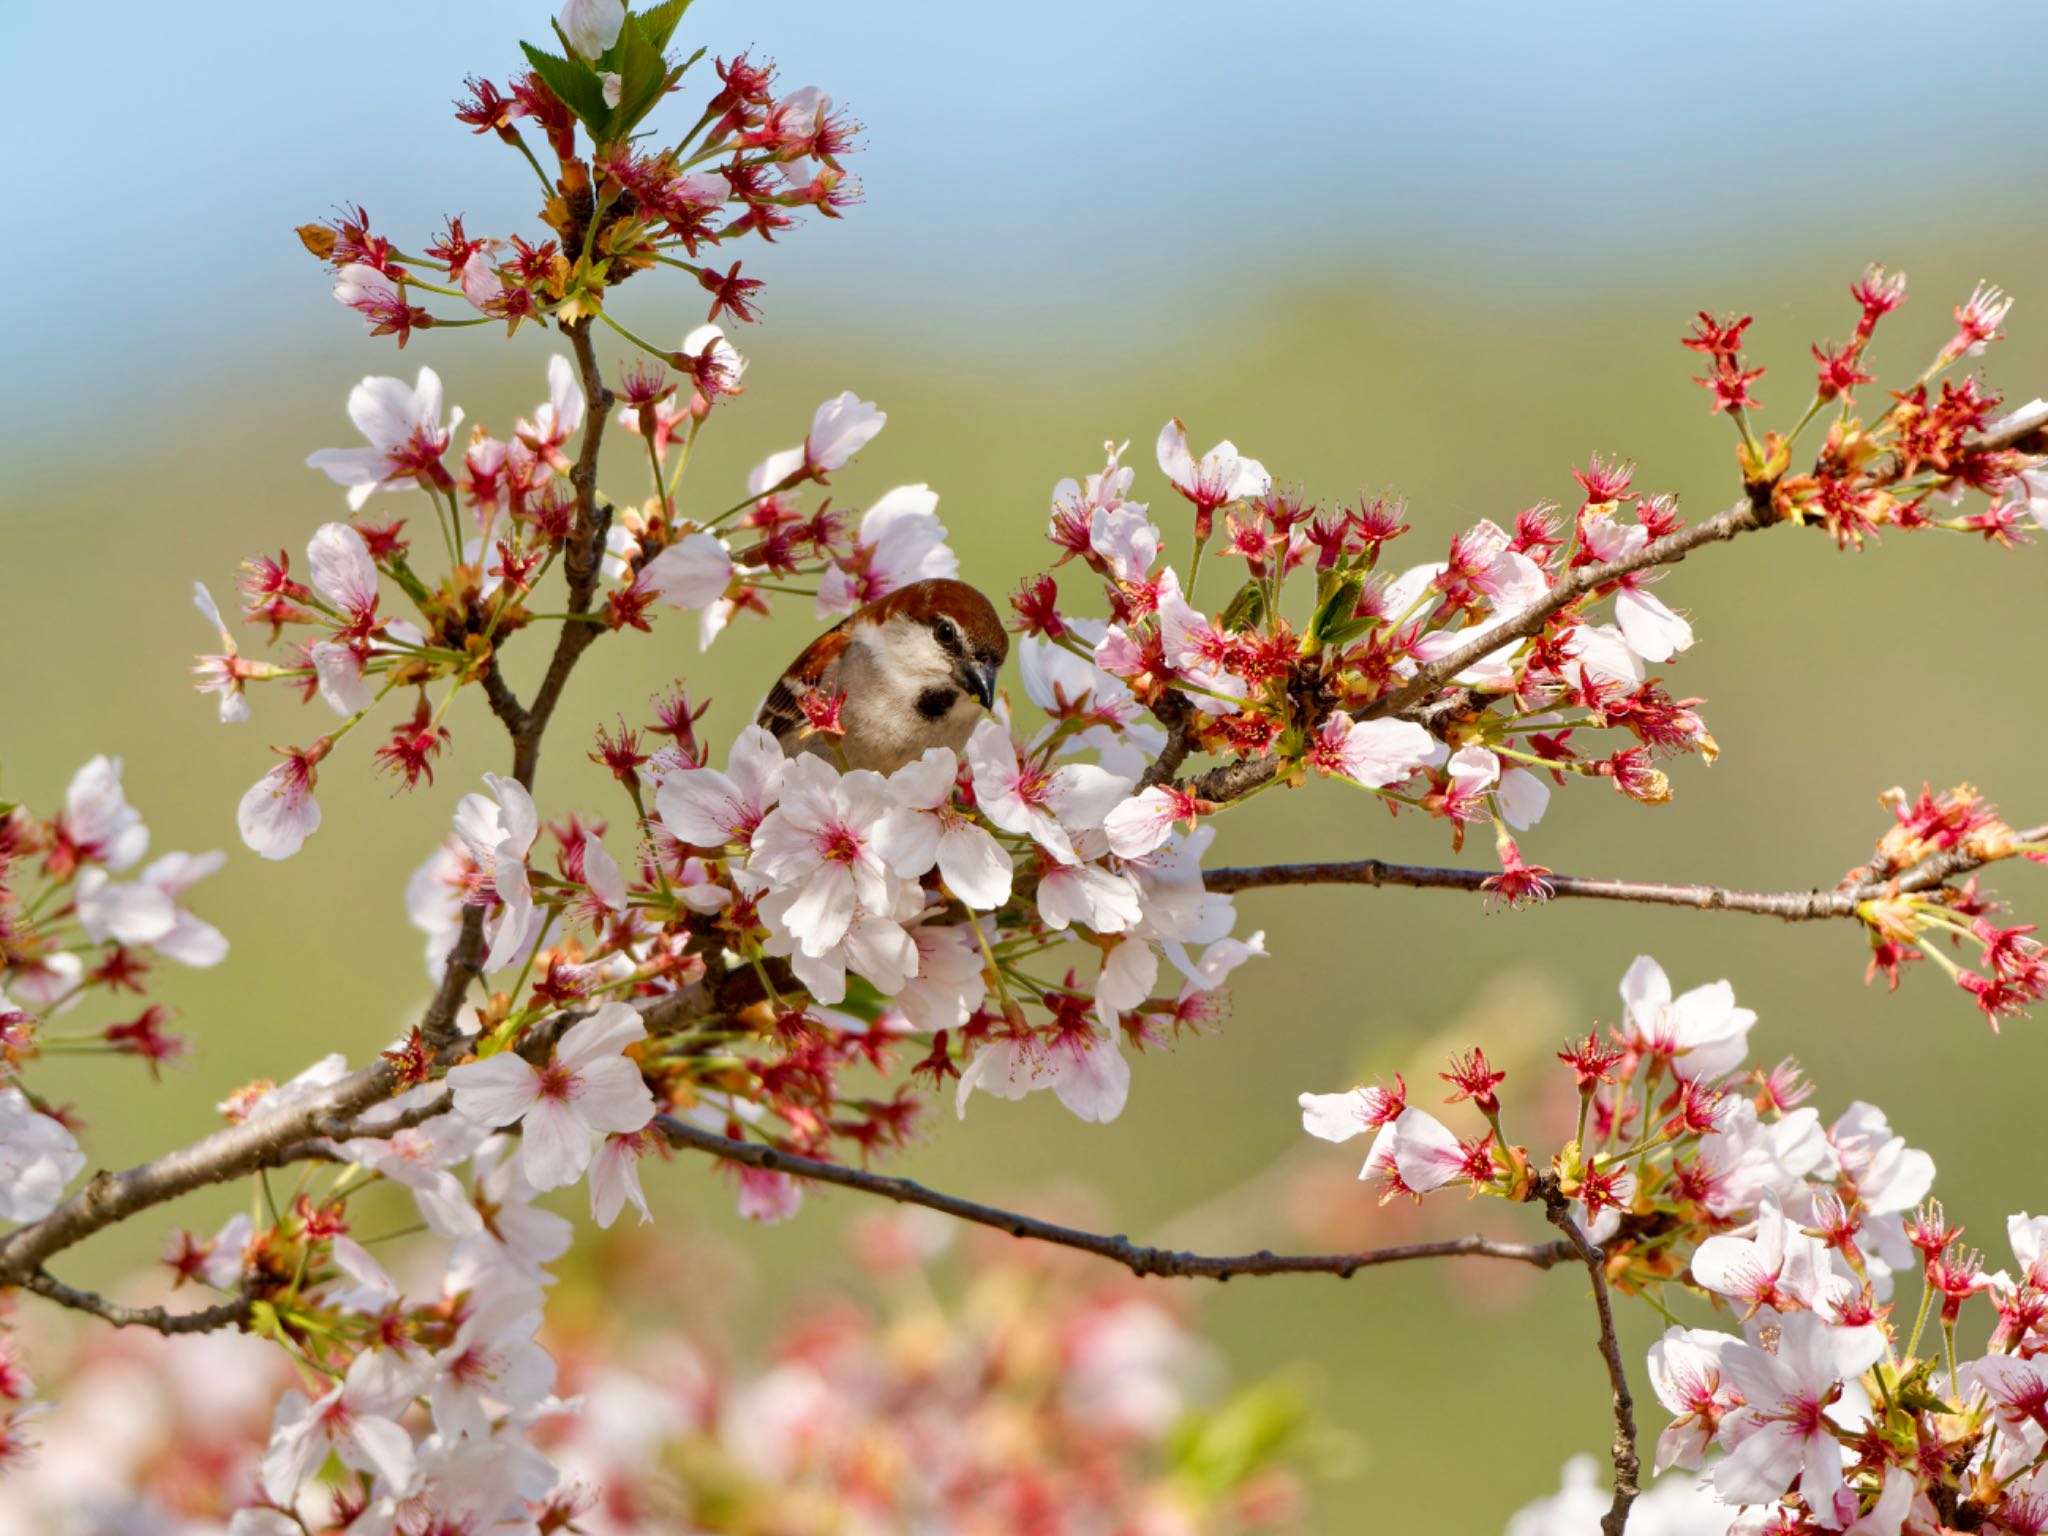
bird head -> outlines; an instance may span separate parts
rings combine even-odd
[[[1008,636],[992,603],[975,587],[946,577],[915,582],[869,605],[861,617],[878,626],[877,642],[893,675],[916,685],[938,715],[950,708],[956,691],[972,698],[984,708],[993,706],[998,675],[1009,650]]]

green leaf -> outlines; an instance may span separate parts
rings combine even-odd
[[[1335,637],[1354,622],[1358,599],[1364,585],[1364,574],[1353,570],[1341,573],[1318,605],[1302,642],[1302,653],[1306,655],[1336,641]]]
[[[607,138],[611,113],[604,100],[603,88],[596,72],[586,64],[550,54],[523,41],[521,47],[536,73],[582,122],[594,140]]]
[[[1282,1380],[1270,1380],[1245,1389],[1207,1413],[1192,1415],[1175,1428],[1168,1452],[1178,1472],[1212,1498],[1221,1497],[1264,1467],[1280,1459],[1309,1423],[1310,1412],[1298,1389]]]
[[[664,2],[647,9],[637,18],[647,41],[658,53],[665,50],[676,27],[689,6],[691,0],[664,0]]]
[[[1226,632],[1240,633],[1260,623],[1265,615],[1265,596],[1263,588],[1258,581],[1248,581],[1240,589],[1225,609],[1219,622]]]
[[[627,16],[618,41],[618,72],[621,78],[620,104],[609,114],[608,135],[614,138],[624,138],[661,98],[668,78],[668,67],[661,50],[650,41],[639,18]]]

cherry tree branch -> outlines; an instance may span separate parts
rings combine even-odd
[[[136,1307],[112,1302],[95,1293],[70,1287],[40,1269],[31,1273],[24,1283],[26,1289],[66,1307],[95,1315],[116,1327],[144,1327],[169,1336],[212,1331],[246,1324],[252,1309],[247,1297],[188,1312],[174,1312],[162,1306]]]
[[[1604,1536],[1624,1536],[1629,1510],[1638,1495],[1640,1467],[1637,1453],[1633,1403],[1613,1321],[1610,1295],[1605,1276],[1606,1254],[1587,1240],[1571,1214],[1571,1201],[1549,1180],[1540,1191],[1548,1220],[1564,1234],[1569,1246],[1586,1268],[1591,1282],[1599,1324],[1599,1346],[1608,1374],[1615,1431],[1610,1453],[1614,1469],[1613,1494],[1610,1506],[1600,1525]]]
[[[381,1059],[305,1102],[269,1110],[118,1174],[102,1170],[48,1215],[0,1237],[0,1289],[25,1285],[69,1306],[68,1288],[34,1279],[49,1259],[109,1226],[184,1195],[265,1169],[315,1158],[332,1158],[326,1143],[389,1133],[413,1118],[408,1114],[369,1127],[359,1123],[363,1112],[389,1099],[400,1085],[395,1067]],[[673,1030],[723,1005],[717,990],[694,984],[672,992],[632,1000],[652,1034]],[[445,996],[460,997],[449,981],[457,966],[453,959],[426,1017],[432,1020]],[[437,1053],[436,1065],[444,1065],[469,1048],[459,1035],[453,1045]],[[543,1021],[535,1029],[556,1032],[581,1014],[573,1012]],[[433,1108],[448,1108],[437,1099]]]
[[[654,1125],[672,1145],[689,1147],[740,1165],[822,1182],[925,1208],[1011,1234],[1093,1254],[1127,1267],[1134,1275],[1225,1280],[1240,1276],[1323,1273],[1347,1280],[1359,1270],[1419,1259],[1470,1256],[1509,1260],[1547,1270],[1576,1256],[1578,1249],[1569,1241],[1538,1244],[1504,1242],[1477,1235],[1344,1253],[1278,1254],[1268,1251],[1232,1256],[1209,1255],[1134,1244],[1126,1237],[1071,1228],[935,1190],[914,1181],[787,1153],[766,1145],[722,1136],[665,1114]]]
[[[1898,876],[1829,889],[1776,892],[1761,892],[1698,884],[1668,884],[1552,874],[1544,877],[1553,897],[1618,901],[1770,916],[1789,922],[1853,918],[1860,903],[1889,895],[1924,892],[1994,862],[1959,848],[1933,856]],[[1206,890],[1236,892],[1287,886],[1334,884],[1485,892],[1496,872],[1480,869],[1395,864],[1373,859],[1353,861],[1296,863],[1222,868],[1203,871]],[[2023,844],[2048,840],[2048,824],[2013,834]]]
[[[1400,716],[1431,724],[1431,696],[1466,669],[1510,645],[1540,632],[1549,619],[1568,605],[1625,576],[1680,561],[1695,550],[1784,522],[1772,504],[1773,486],[1757,484],[1742,501],[1705,520],[1677,530],[1617,559],[1570,570],[1538,601],[1499,626],[1419,668],[1406,683],[1357,712],[1361,719]],[[1239,798],[1273,778],[1281,765],[1274,756],[1224,763],[1179,786],[1202,799],[1222,803]],[[1971,446],[1988,450],[2015,448],[2027,453],[2048,455],[2048,409],[2029,406],[1990,424]],[[1170,769],[1145,775],[1145,785],[1167,782],[1188,752],[1184,709],[1178,721],[1155,709],[1169,728],[1169,743],[1159,762],[1172,761]],[[1894,457],[1871,472],[1874,484],[1895,480],[1903,468]]]
[[[579,455],[569,477],[578,501],[575,521],[563,555],[568,590],[567,613],[582,615],[592,610],[611,514],[597,492],[597,468],[603,433],[616,398],[606,385],[597,358],[589,319],[565,326],[576,358],[587,409]],[[600,625],[572,620],[561,623],[554,653],[539,688],[514,729],[514,776],[530,790],[536,769],[541,738],[581,655],[604,629]]]

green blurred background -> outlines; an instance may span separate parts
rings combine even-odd
[[[850,101],[869,126],[868,205],[747,261],[770,284],[743,400],[722,409],[689,476],[700,510],[725,506],[759,457],[798,439],[817,399],[848,386],[887,408],[890,426],[836,489],[854,506],[905,480],[933,483],[968,577],[997,592],[1039,566],[1049,488],[1125,437],[1176,554],[1186,536],[1149,445],[1173,413],[1202,447],[1224,435],[1318,499],[1389,489],[1409,497],[1412,562],[1475,519],[1574,494],[1570,465],[1621,452],[1699,518],[1735,494],[1733,447],[1675,342],[1695,308],[1752,310],[1767,422],[1787,424],[1808,397],[1807,344],[1851,329],[1847,283],[1873,258],[1908,271],[1914,299],[1881,330],[1875,361],[1891,381],[1916,373],[1975,279],[2004,281],[2021,299],[1987,374],[2020,401],[2048,390],[2042,209],[2026,159],[2039,14],[1999,10],[1970,105],[1910,124],[1841,99],[1871,73],[1899,92],[1903,7],[1643,19],[1615,8],[1399,19],[1324,6],[1053,8],[1027,22],[903,4],[865,13],[705,0],[684,30],[722,53],[753,42]],[[156,1089],[132,1063],[49,1062],[41,1082],[85,1112],[94,1162],[118,1167],[212,1128],[223,1092],[339,1048],[360,1061],[414,1017],[427,988],[401,891],[464,791],[505,755],[481,701],[463,700],[440,786],[394,800],[354,742],[323,771],[324,828],[294,862],[269,866],[239,848],[232,809],[276,743],[308,739],[327,719],[263,696],[251,725],[221,729],[183,671],[208,634],[188,603],[194,577],[225,598],[242,555],[302,545],[342,501],[302,457],[352,440],[341,402],[357,376],[435,366],[454,401],[500,434],[544,396],[545,335],[425,334],[400,359],[336,307],[288,227],[346,197],[412,245],[442,210],[531,231],[521,166],[448,120],[442,105],[467,69],[499,74],[540,13],[479,3],[353,28],[228,6],[209,38],[164,11],[114,8],[124,43],[93,88],[117,115],[85,130],[84,153],[122,154],[139,226],[62,257],[16,235],[3,261],[20,305],[0,571],[0,788],[46,813],[87,756],[119,754],[158,849],[228,847],[231,863],[193,902],[236,946],[220,970],[159,976],[198,1052]],[[1950,1206],[2003,1262],[2002,1216],[2048,1202],[2034,1123],[2048,1048],[2028,1021],[1995,1036],[1936,974],[1868,991],[1852,930],[1594,904],[1494,915],[1460,895],[1327,889],[1242,897],[1242,931],[1263,926],[1274,957],[1246,969],[1225,1030],[1140,1063],[1124,1117],[1084,1128],[1046,1097],[937,1116],[901,1171],[982,1198],[1062,1196],[1110,1228],[1214,1249],[1392,1241],[1424,1228],[1350,1182],[1361,1150],[1304,1143],[1293,1096],[1397,1069],[1427,1083],[1443,1050],[1479,1041],[1507,1060],[1510,1131],[1547,1152],[1561,1035],[1616,1018],[1615,983],[1634,954],[1658,955],[1680,988],[1724,975],[1760,1014],[1755,1057],[1796,1053],[1819,1080],[1824,1115],[1867,1097],[1936,1157]],[[1927,535],[1841,555],[1823,537],[1781,533],[1703,552],[1659,590],[1694,615],[1701,643],[1670,673],[1676,692],[1704,695],[1721,762],[1676,764],[1674,804],[1655,811],[1574,782],[1523,848],[1559,871],[1782,888],[1830,883],[1869,851],[1887,785],[1974,781],[2022,823],[2048,818],[2036,708],[2043,558]],[[1605,1445],[1604,1392],[1580,1278],[1465,1267],[1231,1285],[1203,1298],[1211,1328],[1240,1376],[1293,1372],[1361,1450],[1347,1478],[1319,1489],[1314,1530],[1354,1530],[1361,1502],[1389,1525],[1486,1530],[1551,1482],[1565,1456]],[[618,807],[583,752],[589,728],[685,677],[722,744],[813,625],[796,610],[697,655],[690,622],[594,648],[569,695],[536,788],[544,814]],[[1361,856],[1445,862],[1442,830],[1326,786],[1265,798],[1221,823],[1220,860]],[[830,1273],[852,1196],[815,1197],[795,1224],[742,1234],[761,1316]],[[65,1278],[92,1283],[149,1258],[172,1220],[207,1229],[238,1197],[224,1194],[118,1230],[70,1258]],[[689,1158],[649,1173],[662,1216],[732,1232],[729,1187]],[[43,68],[66,23],[39,15],[5,67],[10,98],[34,111],[78,86]],[[109,209],[54,155],[29,166],[16,211],[66,202],[65,241]],[[625,293],[629,324],[668,337],[702,318],[692,289],[640,278]],[[1450,1203],[1423,1222],[1538,1235],[1531,1215]],[[1475,1433],[1498,1438],[1497,1478],[1463,1472]],[[2040,872],[2015,868],[1995,883],[2040,911]],[[609,477],[628,496],[643,484],[622,451]],[[1631,1360],[1655,1330],[1630,1307]]]

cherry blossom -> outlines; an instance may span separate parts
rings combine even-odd
[[[1828,1412],[1846,1379],[1857,1377],[1885,1354],[1884,1334],[1874,1326],[1836,1327],[1812,1312],[1797,1312],[1782,1319],[1774,1353],[1752,1343],[1731,1339],[1721,1350],[1723,1371],[1746,1401],[1740,1427],[1731,1426],[1732,1450],[1709,1473],[1717,1492],[1730,1503],[1765,1504],[1780,1498],[1796,1480],[1802,1497],[1824,1522],[1834,1524],[1835,1495],[1843,1486],[1843,1448],[1831,1432]]]
[[[330,744],[324,739],[311,750],[292,749],[245,793],[238,806],[237,823],[245,845],[266,859],[279,860],[294,856],[321,824],[321,809],[313,793],[317,778],[317,765]]]
[[[140,861],[147,849],[150,836],[140,813],[128,804],[121,786],[122,760],[97,755],[74,774],[66,790],[65,806],[56,823],[62,856],[69,862],[95,862],[116,873]]]
[[[1024,765],[1006,727],[993,720],[985,720],[976,727],[965,749],[978,807],[994,825],[1010,833],[1029,836],[1063,865],[1078,862],[1071,834],[1100,826],[1104,817],[1128,795],[1134,781],[1091,764],[1065,764],[1051,769]]]
[[[639,1211],[642,1225],[653,1220],[641,1182],[638,1165],[646,1147],[642,1134],[611,1135],[592,1157],[588,1177],[592,1219],[601,1227],[610,1227],[629,1202]]]
[[[626,7],[622,0],[567,0],[557,19],[562,32],[576,52],[586,59],[595,60],[617,42],[626,18]]]
[[[1418,724],[1396,719],[1355,720],[1341,710],[1327,718],[1317,732],[1308,759],[1320,773],[1342,777],[1374,790],[1404,783],[1423,767],[1444,761],[1447,749]]]
[[[700,531],[688,533],[663,549],[643,568],[640,578],[665,604],[687,610],[705,608],[725,594],[737,570],[727,546],[714,534]]]
[[[998,1038],[983,1045],[961,1073],[956,1094],[956,1114],[964,1119],[968,1099],[976,1089],[1005,1100],[1018,1100],[1030,1092],[1048,1089],[1077,1117],[1092,1123],[1106,1123],[1118,1117],[1128,1097],[1129,1065],[1111,1035],[1065,1035],[1051,1044],[1034,1034]]]
[[[516,957],[532,936],[538,915],[533,904],[525,859],[539,831],[538,815],[530,795],[518,781],[486,773],[483,779],[492,797],[470,794],[461,799],[455,815],[455,831],[497,903],[486,922],[487,953],[484,962],[485,970],[496,970]]]
[[[914,881],[936,866],[950,891],[971,907],[993,911],[1008,902],[1013,884],[1010,860],[991,834],[953,807],[952,798],[960,761],[950,749],[936,747],[888,777],[888,789],[895,803],[876,828],[876,844],[884,859],[897,875]]]
[[[411,1437],[395,1420],[417,1390],[410,1370],[391,1351],[365,1350],[356,1356],[343,1381],[313,1401],[296,1389],[286,1391],[277,1403],[271,1446],[262,1461],[261,1480],[264,1491],[273,1500],[289,1505],[307,1480],[332,1453],[346,1466],[378,1478],[386,1489],[400,1493],[410,1491],[417,1477],[417,1460]]]
[[[894,805],[882,776],[861,769],[840,775],[820,758],[805,755],[789,763],[778,802],[756,828],[744,878],[786,900],[778,914],[807,957],[824,957],[845,938],[858,912],[886,918],[894,908],[896,891],[883,854],[879,829]]]
[[[1756,1022],[1755,1012],[1735,1005],[1732,987],[1724,980],[1694,988],[1674,999],[1671,984],[1662,968],[1646,955],[1633,962],[1620,985],[1629,1040],[1639,1048],[1669,1059],[1675,1072],[1684,1077],[1710,1079],[1727,1071],[1744,1057],[1748,1031]]]
[[[431,368],[422,367],[412,388],[391,377],[367,377],[349,394],[349,419],[369,442],[367,448],[323,449],[308,457],[307,466],[322,470],[336,483],[350,487],[348,500],[351,509],[360,509],[373,493],[448,483],[442,461],[463,414],[456,408],[445,426],[441,422],[443,403],[441,380]]]
[[[1722,1352],[1731,1341],[1731,1336],[1707,1330],[1670,1327],[1648,1353],[1648,1372],[1656,1397],[1675,1417],[1657,1438],[1654,1468],[1658,1473],[1672,1467],[1696,1470],[1702,1467],[1707,1450],[1714,1444],[1722,1420],[1740,1404],[1720,1367]]]
[[[239,723],[248,719],[250,711],[245,689],[245,664],[241,660],[238,647],[205,583],[194,581],[194,605],[219,635],[222,649],[219,654],[200,656],[191,671],[199,680],[195,686],[199,692],[219,694],[219,718],[223,724]]]
[[[757,493],[807,477],[818,477],[842,467],[882,430],[887,418],[872,402],[862,401],[851,391],[845,391],[819,405],[803,446],[775,453],[754,472]]]
[[[531,420],[522,419],[516,426],[517,440],[558,474],[567,474],[573,466],[562,445],[582,427],[586,413],[586,400],[574,366],[568,357],[558,353],[550,356],[547,367],[549,399],[537,408]]]
[[[522,1133],[518,1157],[520,1169],[533,1188],[542,1192],[574,1182],[588,1168],[601,1135],[640,1130],[654,1114],[654,1101],[636,1065],[622,1052],[647,1034],[637,1012],[625,1003],[606,1003],[565,1031],[545,1064],[538,1069],[511,1051],[453,1068],[447,1076],[457,1111],[481,1126],[521,1125]]]
[[[663,826],[683,844],[718,849],[729,843],[751,844],[759,827],[779,799],[790,766],[774,736],[759,726],[749,726],[736,737],[725,772],[705,767],[681,769],[664,775],[656,792],[656,803]]]
[[[838,559],[822,576],[815,607],[818,619],[836,618],[919,580],[957,575],[958,557],[946,543],[946,530],[936,517],[937,494],[924,484],[897,487],[886,493],[863,514],[851,553]]]
[[[1157,441],[1157,456],[1160,468],[1179,491],[1203,511],[1211,511],[1230,502],[1265,493],[1272,479],[1259,461],[1239,456],[1234,445],[1227,440],[1219,443],[1198,460],[1191,454],[1184,425],[1175,417],[1162,428]]]
[[[0,1085],[0,1218],[18,1223],[39,1220],[55,1208],[69,1182],[83,1170],[86,1159],[72,1133],[59,1121],[36,1110],[18,1087]]]
[[[541,1295],[538,1288],[512,1283],[489,1295],[464,1319],[450,1344],[430,1359],[427,1392],[436,1429],[444,1436],[486,1440],[491,1433],[493,1410],[501,1414],[525,1413],[540,1404],[554,1388],[555,1363],[533,1339],[541,1321]]]

